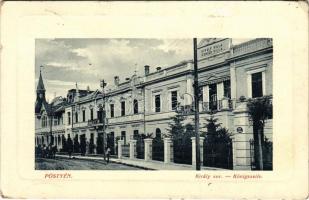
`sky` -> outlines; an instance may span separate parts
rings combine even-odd
[[[56,96],[61,96],[65,97],[68,90],[75,88],[76,81],[79,89],[86,89],[88,85],[92,91],[100,88],[100,79],[104,79],[108,85],[112,85],[114,76],[120,76],[120,82],[124,81],[126,77],[131,77],[135,72],[141,76],[144,74],[144,65],[150,65],[150,71],[155,71],[155,67],[160,67],[165,68],[193,58],[193,46],[192,39],[106,39],[62,39],[36,39],[35,44],[35,86],[37,86],[39,76],[40,66],[43,66],[42,70],[42,74],[46,92],[46,98],[50,101]],[[246,39],[233,39],[233,44],[237,44],[248,40]]]

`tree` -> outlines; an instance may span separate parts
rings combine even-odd
[[[94,152],[95,145],[94,142],[94,138],[92,137],[90,138],[89,147],[89,154],[93,154]]]
[[[96,146],[97,150],[97,154],[103,154],[104,153],[103,148],[103,135],[102,134],[98,134],[97,141],[97,148]]]
[[[170,130],[169,128],[167,134],[164,134],[165,137],[169,137],[173,139],[177,138],[181,138],[185,133],[185,129],[183,125],[183,122],[185,119],[184,115],[180,114],[180,112],[176,112],[176,115],[171,118],[173,122],[169,123]]]
[[[263,96],[263,97],[251,99],[248,99],[247,105],[250,122],[252,123],[253,127],[254,145],[255,153],[255,165],[256,165],[258,169],[263,170],[264,166],[263,165],[263,157],[264,135],[264,131],[265,121],[268,119],[272,118],[272,96]]]
[[[191,139],[194,135],[194,128],[191,123],[184,125],[185,116],[180,112],[176,112],[176,116],[172,117],[172,121],[169,125],[170,129],[168,129],[168,134],[164,136],[166,136],[172,138],[174,147],[174,162],[178,163],[191,164],[192,158],[192,143]]]
[[[80,151],[80,145],[78,141],[78,135],[75,135],[74,140],[74,153],[79,153]]]
[[[214,167],[231,168],[232,166],[232,161],[231,138],[232,134],[225,128],[221,126],[221,123],[218,123],[218,119],[216,118],[215,118],[211,113],[210,118],[206,118],[207,124],[203,127],[207,129],[202,134],[205,138],[204,153],[205,157],[204,161],[206,165]]]

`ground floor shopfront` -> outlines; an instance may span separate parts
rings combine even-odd
[[[124,158],[150,160],[155,160],[167,163],[171,162],[191,165],[195,165],[195,139],[191,138],[181,141],[176,141],[166,137],[169,132],[171,120],[171,112],[159,115],[153,115],[145,116],[145,124],[143,120],[128,121],[113,123],[109,123],[106,130],[107,135],[103,138],[102,128],[98,122],[97,124],[89,122],[84,126],[80,126],[73,128],[59,128],[51,133],[47,129],[36,134],[36,145],[46,146],[51,143],[56,146],[59,152],[66,152],[68,140],[72,140],[73,146],[73,152],[92,155],[103,153],[103,142],[105,142],[105,147],[111,148],[111,154],[119,158]],[[201,137],[200,146],[201,158],[203,166],[231,169],[238,169],[249,170],[254,168],[254,146],[252,142],[253,138],[253,129],[249,119],[245,104],[241,104],[233,110],[220,111],[214,114],[221,126],[226,128],[232,135],[229,141],[214,144],[207,142],[207,139]],[[264,134],[268,141],[272,142],[272,120],[268,120],[264,128]],[[205,112],[200,112],[200,126],[202,131],[207,119],[210,115]],[[272,146],[265,150],[265,162],[272,162]],[[193,124],[193,115],[188,114],[184,123],[189,123]]]

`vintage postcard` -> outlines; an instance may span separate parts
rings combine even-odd
[[[3,197],[22,198],[228,198],[293,198],[302,199],[308,197],[308,5],[303,2],[98,2],[5,2],[2,6],[1,33],[1,192]]]

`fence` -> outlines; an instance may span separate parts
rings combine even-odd
[[[175,139],[173,140],[173,144],[174,150],[173,148],[174,154],[174,161],[175,163],[186,164],[192,164],[192,143],[190,138],[188,137],[184,137],[186,138]]]
[[[144,159],[145,155],[144,157],[145,152],[144,154],[145,150],[144,139],[143,137],[139,135],[139,136],[135,138],[137,142],[136,143],[136,158],[140,159]]]
[[[203,165],[209,167],[215,167],[220,168],[231,169],[233,168],[233,164],[232,145],[232,141],[230,140],[225,141],[227,142],[213,142],[207,141],[206,138],[204,142],[203,155]]]
[[[152,159],[155,160],[160,161],[164,161],[164,144],[163,140],[159,137],[157,137],[153,139],[152,148]]]

